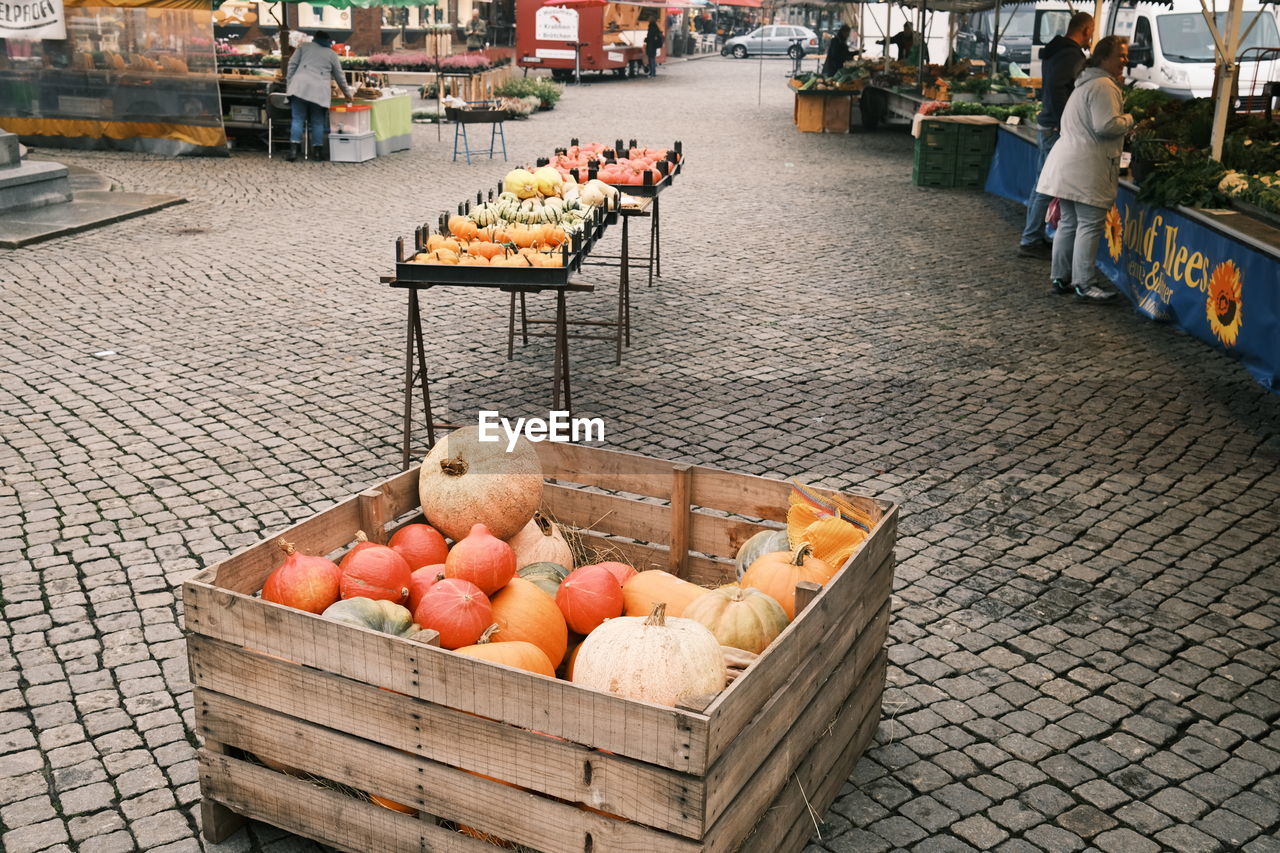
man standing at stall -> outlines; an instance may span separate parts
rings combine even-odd
[[[479,9],[473,9],[471,18],[464,29],[468,51],[478,51],[484,49],[487,32],[486,22],[481,18]]]
[[[898,49],[898,61],[905,61],[916,40],[915,34],[911,23],[908,21],[903,23],[903,30],[888,39],[881,39],[876,43],[886,46],[886,55],[888,46],[893,45]]]
[[[1044,48],[1041,56],[1043,97],[1042,109],[1037,118],[1038,142],[1037,171],[1027,203],[1026,218],[1017,253],[1019,257],[1047,259],[1051,256],[1050,244],[1045,234],[1045,220],[1051,198],[1036,191],[1035,187],[1049,152],[1058,140],[1062,114],[1074,86],[1075,80],[1085,65],[1085,49],[1092,44],[1094,20],[1091,14],[1078,12],[1071,17],[1066,34],[1057,36]]]

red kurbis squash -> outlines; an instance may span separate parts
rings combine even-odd
[[[439,580],[443,577],[445,568],[444,563],[427,565],[412,572],[410,578],[408,602],[408,609],[412,612],[416,612],[417,608],[426,592]]]
[[[441,646],[447,649],[455,649],[475,643],[487,627],[493,623],[491,603],[485,594],[471,582],[455,578],[447,578],[437,582],[427,591],[415,612],[415,620],[421,628],[434,630],[439,633]]]
[[[516,572],[516,559],[513,549],[505,542],[493,536],[484,524],[475,524],[465,538],[455,544],[445,561],[445,574],[447,578],[459,578],[473,583],[487,595],[492,595],[509,582]]]
[[[449,549],[443,536],[434,528],[426,524],[409,524],[396,531],[390,539],[388,545],[402,556],[413,570],[429,565],[444,563]]]
[[[624,563],[613,561],[606,561],[592,565],[606,569],[616,577],[620,585],[624,585],[633,577],[637,574],[637,570],[633,567]]]
[[[339,564],[342,574],[340,585],[341,597],[345,599],[359,597],[377,600],[386,600],[401,604],[407,603],[411,571],[408,564],[401,555],[386,546],[368,542],[362,530],[356,534],[357,544],[343,559]]]
[[[561,584],[556,594],[556,603],[563,614],[568,626],[577,633],[588,634],[606,620],[622,615],[624,603],[622,589],[615,576],[607,569],[596,566],[589,566],[573,570]]]
[[[262,590],[262,599],[317,614],[322,612],[339,598],[341,572],[338,566],[324,557],[310,556],[297,553],[292,544],[279,539],[278,545],[285,554],[284,562],[267,577]]]

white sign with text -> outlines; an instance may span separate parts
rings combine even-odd
[[[554,6],[543,6],[536,11],[535,18],[535,40],[543,41],[577,42],[579,30],[579,14],[577,10]]]

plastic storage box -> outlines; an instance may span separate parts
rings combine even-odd
[[[371,131],[372,106],[367,104],[350,106],[340,105],[332,106],[329,113],[329,125],[330,133],[348,135],[363,134]]]
[[[329,138],[330,160],[334,162],[363,162],[376,157],[376,141],[374,132],[369,131],[364,133],[354,134],[346,134],[330,133]]]

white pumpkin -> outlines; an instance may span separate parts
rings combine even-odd
[[[665,604],[659,602],[648,617],[621,617],[605,621],[583,640],[573,664],[573,683],[660,705],[673,706],[687,698],[722,691],[727,683],[726,665],[719,641],[705,626],[690,619],[665,617]]]
[[[567,567],[573,567],[573,552],[556,524],[539,513],[535,513],[534,517],[513,537],[507,542],[515,552],[517,563],[517,570],[537,562],[548,562]]]
[[[464,427],[442,437],[421,464],[419,484],[419,495],[423,512],[430,524],[456,542],[464,538],[475,524],[484,524],[495,537],[506,541],[516,535],[532,518],[542,500],[543,486],[542,468],[533,445],[521,437],[511,452],[506,451],[506,441],[480,441],[478,427]]]

